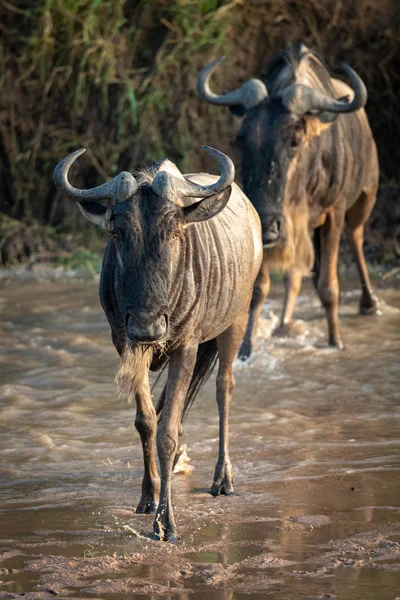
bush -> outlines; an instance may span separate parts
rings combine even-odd
[[[215,75],[215,89],[236,87],[251,76],[262,74],[269,59],[288,44],[300,40],[317,50],[331,67],[345,60],[365,79],[369,92],[368,112],[378,145],[383,180],[398,179],[400,123],[398,110],[400,62],[397,40],[400,34],[400,15],[397,3],[391,0],[317,1],[300,2],[292,0],[175,0],[111,0],[24,0],[18,3],[2,2],[0,18],[3,47],[0,57],[0,195],[5,200],[3,209],[14,218],[30,218],[71,232],[84,225],[73,205],[55,191],[52,181],[52,169],[62,156],[80,147],[89,148],[73,175],[76,186],[89,187],[98,184],[122,170],[129,170],[166,156],[175,161],[184,172],[215,168],[199,147],[205,142],[231,154],[238,164],[239,154],[234,144],[234,120],[228,110],[207,105],[195,93],[198,70],[215,56],[224,53],[229,57]]]

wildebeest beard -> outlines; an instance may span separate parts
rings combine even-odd
[[[285,226],[287,234],[284,242],[273,247],[264,249],[264,254],[267,258],[271,269],[277,270],[288,271],[294,268],[300,273],[305,276],[310,275],[314,262],[314,247],[308,229],[308,210],[298,210],[294,203],[289,204],[288,209],[284,211]]]
[[[301,148],[298,154],[290,159],[286,171],[283,176],[282,188],[282,212],[284,220],[284,228],[285,234],[280,243],[271,248],[265,248],[265,253],[271,268],[288,271],[294,268],[304,276],[310,275],[314,262],[314,248],[309,229],[309,209],[307,202],[306,182],[305,175],[309,167],[308,162],[308,153],[306,148]]]
[[[142,383],[148,372],[153,358],[154,348],[150,346],[139,345],[131,347],[127,345],[122,353],[119,367],[115,378],[115,382],[117,386],[119,399],[125,401],[129,404],[133,402],[136,392]]]

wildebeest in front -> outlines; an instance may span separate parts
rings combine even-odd
[[[183,419],[201,386],[208,377],[218,357],[217,396],[220,420],[220,437],[219,452],[211,493],[215,495],[233,493],[232,469],[228,448],[228,413],[234,387],[232,363],[244,333],[253,285],[262,261],[261,225],[257,212],[234,181],[234,166],[229,158],[217,150],[205,147],[220,163],[221,177],[206,174],[184,175],[168,160],[158,161],[135,177],[125,171],[109,182],[91,190],[78,190],[68,183],[68,169],[84,149],[75,152],[63,159],[55,169],[55,184],[77,203],[84,216],[111,233],[104,257],[100,285],[100,300],[111,327],[113,342],[122,359],[117,379],[122,393],[130,399],[136,399],[137,411],[135,424],[143,445],[144,475],[137,513],[154,513],[156,496],[160,495],[154,523],[155,539],[172,540],[175,535],[175,524],[171,498],[171,475]],[[169,360],[167,382],[157,406],[158,423],[150,392],[149,369],[156,370],[166,365]],[[161,468],[161,490],[155,457],[156,444]],[[113,203],[108,208],[96,201],[109,198]]]
[[[258,211],[262,222],[264,253],[263,263],[254,288],[246,334],[239,354],[244,358],[251,354],[252,340],[264,300],[270,288],[269,267],[279,267],[287,273],[284,306],[278,331],[285,334],[289,333],[296,298],[300,289],[302,276],[314,268],[313,278],[321,301],[326,310],[329,332],[329,345],[343,348],[338,323],[338,305],[339,293],[337,266],[340,236],[344,226],[358,266],[362,290],[359,311],[364,314],[377,312],[377,300],[371,287],[363,252],[364,225],[374,205],[378,183],[378,163],[375,143],[363,108],[368,97],[363,82],[353,70],[344,66],[353,88],[331,77],[319,58],[302,44],[296,44],[277,56],[270,66],[265,81],[251,79],[235,91],[219,96],[210,91],[209,79],[220,58],[205,67],[199,75],[198,88],[201,96],[211,103],[230,107],[233,113],[244,117],[239,136],[242,143],[242,176],[244,191]],[[310,237],[314,230],[314,244]]]

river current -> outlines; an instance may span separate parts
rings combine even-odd
[[[339,320],[346,349],[342,352],[327,348],[325,316],[309,282],[304,284],[295,315],[300,333],[294,340],[269,337],[277,321],[283,292],[277,284],[264,308],[256,350],[248,362],[235,361],[236,386],[230,421],[230,442],[236,493],[231,498],[209,496],[218,447],[218,426],[214,376],[202,389],[185,424],[183,438],[190,459],[186,474],[174,474],[173,493],[180,538],[175,545],[151,541],[152,516],[135,515],[133,509],[140,496],[142,457],[140,441],[134,426],[135,408],[117,401],[114,377],[119,362],[99,302],[96,281],[14,282],[0,291],[0,599],[23,597],[37,600],[57,597],[66,599],[181,598],[241,599],[250,598],[286,599],[393,600],[400,597],[400,294],[398,282],[377,282],[377,290],[384,306],[380,317],[357,317],[358,291],[356,281],[344,282]]]

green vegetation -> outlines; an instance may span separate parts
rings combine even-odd
[[[227,110],[209,106],[196,96],[196,82],[199,69],[216,56],[226,54],[228,59],[215,75],[215,89],[235,87],[254,74],[262,74],[269,58],[287,44],[300,39],[316,49],[332,67],[345,60],[365,78],[369,91],[368,112],[379,147],[383,180],[398,180],[400,119],[397,109],[400,81],[400,60],[396,45],[400,32],[399,10],[394,0],[359,0],[355,3],[331,2],[294,3],[290,0],[44,0],[16,3],[0,0],[0,182],[1,209],[13,218],[53,226],[61,235],[87,228],[70,201],[56,192],[52,180],[53,167],[61,157],[80,147],[88,148],[72,175],[77,186],[88,187],[99,184],[121,170],[131,170],[165,156],[175,161],[184,172],[213,168],[199,148],[205,142],[230,154],[238,165],[240,155],[234,141],[234,119]]]
[[[67,255],[56,260],[56,265],[64,267],[67,270],[76,270],[85,267],[92,276],[99,274],[101,270],[101,265],[102,261],[98,253],[91,250],[77,250]]]
[[[5,41],[1,59],[3,76],[0,82],[3,110],[1,125],[3,153],[2,177],[8,187],[10,212],[14,216],[35,217],[42,221],[57,222],[64,211],[59,205],[54,211],[53,190],[50,184],[52,171],[58,159],[70,151],[83,146],[88,148],[88,163],[85,170],[91,180],[108,178],[122,168],[132,169],[142,162],[152,161],[168,154],[183,159],[191,145],[191,135],[184,114],[173,120],[176,137],[166,136],[166,121],[170,121],[171,107],[177,104],[176,92],[185,93],[179,80],[183,75],[182,64],[189,63],[193,54],[223,43],[226,26],[227,10],[223,19],[219,18],[221,8],[219,0],[186,0],[174,4],[147,0],[135,3],[124,0],[44,0],[21,10],[4,1],[2,8],[5,18],[2,31]]]

